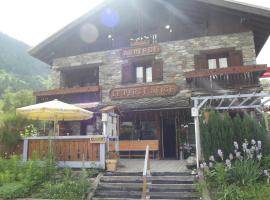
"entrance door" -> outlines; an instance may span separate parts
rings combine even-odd
[[[163,122],[163,144],[164,158],[172,159],[176,159],[176,135],[175,122],[174,120],[164,119]]]

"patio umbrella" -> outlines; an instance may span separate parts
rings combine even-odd
[[[67,121],[84,120],[89,119],[93,117],[93,112],[83,109],[73,105],[62,102],[57,100],[53,100],[53,101],[46,102],[19,108],[16,110],[17,114],[20,114],[24,116],[29,119],[38,120],[43,120],[54,121],[54,135],[56,132],[56,125],[57,121]]]

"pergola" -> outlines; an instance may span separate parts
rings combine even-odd
[[[201,142],[200,138],[199,117],[200,109],[205,108],[207,108],[217,110],[233,110],[248,109],[252,109],[258,111],[258,112],[263,114],[263,107],[264,107],[266,103],[270,101],[270,93],[257,93],[253,92],[255,93],[245,94],[222,95],[212,96],[203,96],[193,97],[190,99],[194,102],[192,109],[191,108],[191,113],[194,118],[195,128],[196,151],[197,168],[199,168],[199,162],[201,158]],[[266,99],[262,99],[265,98],[266,96]]]

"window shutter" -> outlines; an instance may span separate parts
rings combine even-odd
[[[195,55],[194,58],[195,69],[208,69],[208,64],[207,55],[205,54],[201,54],[199,55]]]
[[[135,82],[135,71],[133,65],[130,63],[126,63],[122,65],[122,83],[124,84],[128,83],[132,83]]]
[[[229,54],[229,66],[242,66],[243,64],[243,62],[242,51],[240,50],[236,51],[230,51]]]
[[[158,60],[153,60],[152,69],[152,80],[155,81],[162,81],[163,79],[163,60],[161,59],[156,59]]]

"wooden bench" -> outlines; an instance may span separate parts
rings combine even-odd
[[[130,154],[126,155],[120,155],[120,157],[126,157],[130,158],[139,157],[144,157],[145,150],[147,145],[149,145],[149,152],[151,152],[151,157],[154,158],[156,157],[159,158],[159,140],[123,140],[119,141],[119,152],[127,152]],[[111,143],[110,146],[110,151],[114,151],[115,150],[114,143]],[[144,152],[141,154],[136,154],[136,152]],[[157,154],[157,156],[154,155]],[[132,155],[131,153],[132,151]]]

